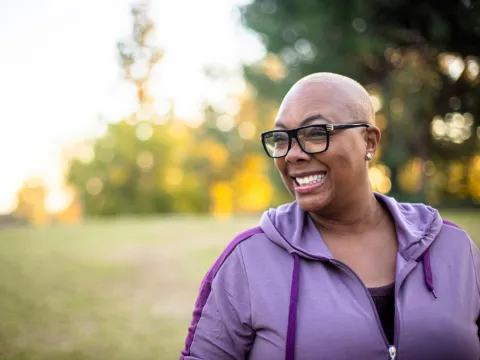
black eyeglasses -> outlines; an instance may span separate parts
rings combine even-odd
[[[268,156],[272,158],[280,158],[286,156],[292,145],[292,139],[295,139],[303,151],[308,154],[315,154],[324,152],[328,149],[330,140],[330,135],[333,131],[337,130],[361,127],[371,127],[366,123],[356,123],[354,124],[320,124],[310,125],[288,130],[272,130],[261,133],[261,140],[264,148]]]

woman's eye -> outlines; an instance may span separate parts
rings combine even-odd
[[[324,131],[322,130],[316,130],[314,129],[305,134],[305,137],[308,138],[318,139],[319,138],[324,138],[326,135]]]
[[[286,137],[282,135],[275,135],[273,136],[273,140],[275,143],[279,143],[287,141],[287,137]]]

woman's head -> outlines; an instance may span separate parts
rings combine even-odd
[[[306,211],[317,213],[339,211],[356,199],[362,199],[366,193],[371,191],[368,175],[368,154],[375,154],[380,138],[380,132],[374,124],[374,112],[370,98],[366,90],[359,84],[353,80],[343,76],[329,73],[316,73],[303,78],[292,87],[283,100],[275,121],[275,130],[286,130],[295,129],[303,126],[323,124],[323,127],[313,127],[300,130],[295,134],[302,144],[303,150],[297,140],[291,139],[290,148],[284,157],[273,159],[287,189],[296,197],[300,206]],[[272,149],[283,149],[282,136],[285,141],[286,133],[272,133],[270,145]],[[332,129],[324,124],[339,125],[349,125],[341,129]],[[354,127],[350,124],[364,124]],[[286,152],[277,152],[278,156]]]

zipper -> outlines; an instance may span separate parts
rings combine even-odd
[[[336,265],[344,270],[348,274],[358,281],[359,283],[365,291],[372,307],[376,320],[381,332],[388,350],[390,360],[396,360],[397,350],[395,345],[397,342],[397,333],[398,329],[397,326],[398,322],[397,315],[396,299],[397,291],[395,291],[394,296],[395,311],[394,314],[394,344],[389,344],[388,340],[381,324],[379,316],[372,298],[366,286],[358,276],[349,266],[342,262],[334,259],[329,259],[328,261]]]
[[[390,349],[389,350],[390,355],[391,359],[389,360],[395,360],[396,358],[396,354],[397,350],[396,347],[398,347],[399,319],[399,313],[397,305],[397,294],[400,288],[401,282],[399,283],[395,282],[394,301],[394,337],[393,341],[394,343]]]
[[[394,347],[393,345],[389,347],[389,350],[390,360],[395,360],[396,358],[396,350],[395,345]]]

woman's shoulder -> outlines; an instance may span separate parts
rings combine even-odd
[[[456,223],[446,219],[442,217],[442,228],[439,237],[444,238],[447,242],[452,244],[453,246],[457,245],[458,247],[459,242],[466,244],[472,243],[475,245],[473,241],[469,235],[466,230]]]
[[[235,235],[227,244],[218,259],[226,258],[233,253],[240,252],[242,256],[249,256],[250,253],[260,252],[261,253],[265,250],[270,252],[272,246],[276,246],[268,237],[265,233],[264,229],[259,225],[245,230]]]
[[[255,263],[265,264],[271,258],[279,259],[283,255],[288,255],[288,253],[273,242],[269,238],[265,233],[261,226],[256,226],[245,230],[237,234],[228,242],[210,268],[210,274],[214,276],[222,269],[229,268],[228,263],[235,264],[232,268],[236,268],[238,264],[244,265]]]
[[[446,258],[455,259],[457,260],[470,258],[476,265],[480,265],[480,253],[478,249],[478,246],[475,242],[463,228],[454,222],[446,219],[442,219],[443,221],[442,228],[434,243],[434,248],[437,248]]]

